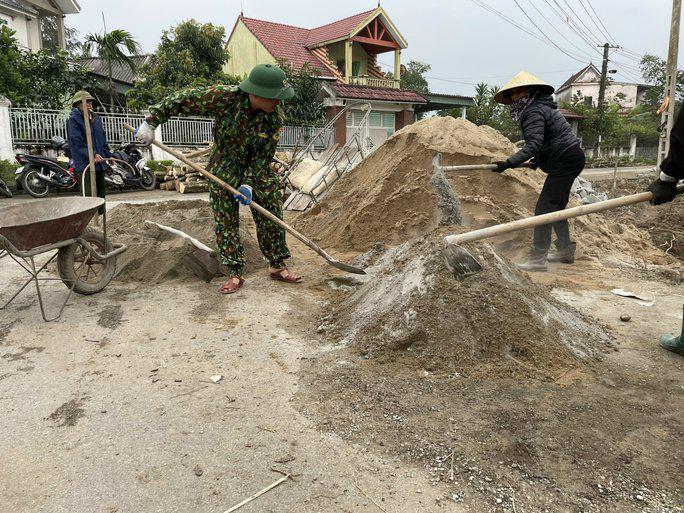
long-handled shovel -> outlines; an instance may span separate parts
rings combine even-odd
[[[572,208],[564,210],[522,219],[469,232],[447,236],[444,240],[446,246],[445,257],[450,267],[458,274],[460,269],[468,268],[468,263],[475,260],[469,251],[459,245],[529,228],[556,222],[611,209],[635,204],[651,200],[653,196],[650,191]],[[677,186],[677,194],[684,194],[684,184]]]
[[[343,271],[358,274],[366,274],[364,270],[344,263],[335,259],[313,242],[303,235],[266,209],[252,201],[249,206],[268,219],[280,226],[321,256],[331,265]],[[181,153],[157,141],[151,143],[170,154],[204,176],[208,179],[213,181],[234,195],[243,195],[227,183],[206,170],[201,166],[191,161]],[[125,122],[123,127],[134,133],[135,129]]]

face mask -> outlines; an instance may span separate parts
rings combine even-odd
[[[536,96],[536,94],[531,95],[527,95],[520,98],[511,102],[510,107],[510,114],[512,119],[517,123],[520,119],[523,112],[530,104]]]

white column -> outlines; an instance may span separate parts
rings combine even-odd
[[[630,160],[634,161],[636,157],[637,139],[637,135],[635,134],[631,134],[630,139],[630,148],[629,152]]]
[[[467,117],[467,108],[465,107],[461,107],[461,118],[466,119]]]
[[[172,157],[156,146],[152,145],[151,148],[152,156],[154,160],[167,160]],[[163,143],[162,134],[162,129],[160,124],[155,130],[155,140],[159,142]]]
[[[0,96],[0,159],[13,161],[15,155],[13,147],[10,112],[11,102],[3,96]]]

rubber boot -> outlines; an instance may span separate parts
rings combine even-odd
[[[661,336],[660,341],[661,346],[666,349],[684,356],[684,323],[683,323],[681,332],[679,336],[675,336],[670,334],[666,334]]]
[[[558,262],[568,264],[574,263],[575,259],[574,257],[576,249],[576,243],[572,241],[568,246],[550,251],[547,258],[549,262]]]
[[[548,250],[539,250],[535,248],[530,251],[527,262],[516,264],[516,267],[520,270],[530,272],[544,272],[548,270],[547,258]]]

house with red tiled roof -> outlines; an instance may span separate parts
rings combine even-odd
[[[418,92],[400,89],[401,65],[401,54],[408,44],[384,9],[379,7],[315,28],[303,28],[239,15],[227,43],[231,57],[223,71],[238,76],[246,75],[257,63],[275,63],[281,59],[288,60],[296,70],[308,63],[322,82],[322,97],[328,118],[332,119],[348,102],[362,100],[371,103],[370,132],[374,143],[381,143],[395,131],[414,121],[416,108],[425,107],[427,99]],[[352,110],[346,118],[340,117],[336,127],[336,141],[341,144],[345,143],[347,131],[354,130],[355,114]],[[392,54],[393,72],[387,74],[379,68],[378,55]]]

